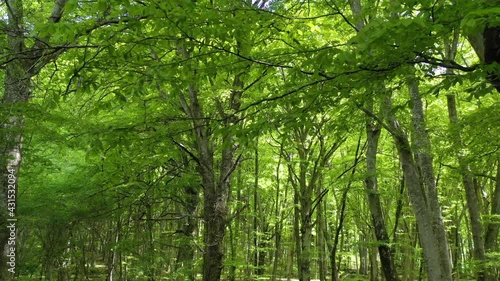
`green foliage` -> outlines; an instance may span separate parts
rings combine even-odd
[[[368,104],[373,101],[374,124],[382,128],[377,157],[378,190],[397,264],[407,274],[416,270],[421,258],[416,226],[406,189],[401,192],[402,169],[388,126],[387,114],[393,114],[404,132],[413,136],[411,106],[407,88],[410,80],[417,79],[425,110],[425,128],[429,133],[445,225],[460,257],[457,272],[472,274],[480,268],[465,260],[472,252],[457,153],[463,158],[483,195],[482,218],[485,226],[498,216],[489,214],[498,163],[499,97],[484,77],[498,70],[498,65],[482,66],[466,39],[481,32],[485,27],[498,25],[499,8],[477,1],[362,1],[360,15],[353,13],[346,1],[127,1],[67,1],[61,21],[49,22],[52,6],[40,1],[25,3],[25,57],[10,53],[3,33],[0,44],[6,52],[0,59],[2,67],[16,58],[35,67],[43,61],[44,67],[32,76],[32,98],[24,104],[0,104],[2,125],[12,115],[24,115],[23,162],[19,181],[20,267],[21,278],[52,274],[52,280],[66,263],[70,277],[104,279],[114,262],[115,273],[128,280],[157,279],[188,280],[191,274],[201,274],[204,239],[203,202],[207,197],[203,171],[230,183],[225,241],[224,277],[263,279],[271,275],[275,259],[277,276],[296,277],[297,242],[306,226],[311,228],[312,272],[319,271],[318,260],[329,255],[341,219],[344,223],[336,255],[343,273],[365,258],[361,250],[373,251],[382,243],[375,241],[365,189],[366,171],[364,147]],[[458,99],[458,124],[450,126],[446,100],[450,96]],[[453,31],[460,30],[456,59],[446,58]],[[179,262],[181,250],[192,250],[191,263]],[[498,263],[497,252],[488,252],[486,266],[491,267]],[[232,157],[231,173],[223,176],[224,157]],[[367,276],[348,273],[343,280],[365,280]],[[384,100],[390,96],[393,108],[384,108]],[[0,82],[6,83],[7,71],[0,71]],[[200,163],[205,152],[213,162]],[[311,213],[301,213],[309,201]],[[263,266],[257,264],[256,256],[266,260]],[[359,20],[365,27],[355,30]],[[234,147],[234,155],[223,154]],[[206,140],[208,152],[201,148]],[[30,48],[42,48],[40,54]]]

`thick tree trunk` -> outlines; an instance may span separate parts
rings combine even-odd
[[[487,25],[483,32],[484,44],[484,62],[487,64],[500,63],[500,26],[491,26]],[[496,89],[500,94],[500,73],[496,72],[490,72],[488,76],[488,80]]]
[[[11,114],[2,125],[2,134],[0,137],[0,190],[0,244],[2,248],[0,252],[0,281],[11,280],[16,269],[16,234],[16,214],[18,190],[18,174],[20,167],[22,156],[22,136],[23,118],[20,106],[29,99],[31,93],[30,86],[31,78],[25,69],[22,59],[15,59],[6,65],[5,71],[4,94],[2,102],[4,108],[9,108]],[[10,53],[15,54],[21,54],[24,50],[24,30],[22,29],[23,9],[21,1],[7,1],[10,10],[7,28],[7,41]]]
[[[306,143],[307,129],[298,129],[294,132],[296,144],[298,144],[296,148],[299,162],[298,175],[295,173],[293,163],[289,162],[289,171],[291,178],[292,185],[294,186],[294,197],[295,209],[294,230],[296,245],[298,276],[299,281],[310,281],[311,277],[310,265],[311,261],[312,224],[311,220],[312,216],[312,196],[314,188],[311,184],[312,180],[308,182],[307,177],[309,170],[309,150],[305,147]]]
[[[11,118],[9,123],[4,125],[4,133],[2,141],[2,165],[0,165],[1,186],[0,201],[0,245],[2,245],[2,251],[0,251],[0,281],[8,280],[12,280],[16,271],[17,224],[16,219],[16,215],[18,183],[18,174],[21,161],[22,141],[22,137],[20,133],[12,132],[18,128],[22,127],[21,118]]]
[[[394,140],[396,148],[398,151],[406,185],[408,189],[409,196],[412,207],[417,221],[419,236],[426,264],[428,280],[451,280],[451,274],[448,276],[442,274],[438,241],[434,232],[433,223],[433,217],[429,208],[421,180],[418,174],[418,169],[413,156],[409,140],[405,132],[400,127],[399,123],[392,114],[387,115],[388,128]],[[390,112],[392,108],[392,102],[388,96],[385,104],[386,112]]]
[[[47,63],[49,59],[57,57],[58,53],[53,54],[42,59],[42,55],[45,50],[45,45],[41,46],[37,44],[33,49],[26,50],[24,39],[25,39],[23,2],[19,0],[5,0],[8,21],[5,30],[8,48],[6,54],[9,61],[5,64],[4,93],[2,101],[3,106],[10,109],[11,114],[5,123],[0,124],[2,128],[0,138],[0,241],[1,248],[0,255],[0,281],[12,279],[15,263],[8,264],[15,255],[16,246],[14,237],[16,233],[13,227],[9,227],[16,222],[8,220],[15,219],[18,187],[18,177],[22,156],[22,141],[23,115],[20,107],[31,98],[31,78]],[[56,22],[60,20],[64,6],[68,0],[57,0],[48,22]],[[41,39],[39,44],[44,44]],[[9,206],[14,208],[8,210]]]
[[[205,189],[204,204],[204,212],[205,230],[204,241],[205,247],[203,269],[203,281],[219,281],[223,267],[223,255],[224,257],[223,241],[225,233],[227,210],[225,192],[218,193],[215,186],[207,190],[207,185],[204,184]],[[226,190],[227,186],[219,186],[218,189]]]
[[[412,133],[415,162],[417,166],[426,198],[428,206],[439,255],[439,259],[441,270],[441,280],[451,280],[452,269],[452,265],[449,246],[447,241],[445,229],[439,202],[432,160],[431,145],[430,138],[425,127],[425,122],[422,102],[416,81],[411,81],[409,87],[410,97],[413,103],[412,110],[412,121],[414,133]]]
[[[395,143],[400,155],[401,162],[405,176],[406,184],[408,188],[411,204],[417,220],[420,237],[420,241],[423,249],[427,267],[427,272],[429,280],[441,280],[441,273],[437,243],[433,232],[431,216],[426,206],[426,202],[420,184],[415,164],[411,152],[407,138],[403,136],[395,138]]]
[[[218,173],[214,164],[214,138],[211,134],[209,121],[205,117],[203,108],[199,101],[199,94],[194,84],[190,85],[187,92],[189,101],[181,94],[181,104],[184,112],[192,119],[195,142],[195,149],[197,153],[196,159],[198,166],[198,170],[202,180],[203,194],[203,216],[205,229],[204,234],[203,277],[203,281],[219,281],[223,270],[224,246],[223,242],[226,231],[228,209],[227,205],[229,196],[231,176],[237,164],[234,160],[234,154],[237,148],[234,138],[229,131],[224,131],[221,140],[221,158],[218,162]],[[241,74],[235,76],[233,84],[235,89],[231,93],[229,109],[235,112],[239,110],[243,84],[240,78]],[[218,104],[221,117],[225,119],[223,126],[227,128],[238,123],[236,116],[230,117],[226,116],[222,104]],[[190,55],[184,50],[179,50],[188,59]]]

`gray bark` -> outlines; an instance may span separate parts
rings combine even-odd
[[[494,252],[497,248],[497,240],[500,228],[500,218],[499,220],[500,212],[500,156],[497,161],[496,182],[495,188],[492,195],[491,210],[492,220],[488,223],[485,236],[485,248],[487,252]]]
[[[387,281],[399,280],[394,262],[394,256],[393,251],[389,245],[390,241],[385,221],[383,215],[383,211],[380,200],[377,177],[377,166],[376,162],[378,145],[378,141],[380,136],[381,128],[379,124],[375,124],[375,120],[367,116],[366,126],[367,140],[368,144],[366,161],[367,171],[367,175],[364,181],[368,200],[369,207],[376,238],[379,243],[378,249],[384,275]],[[360,17],[362,8],[360,0],[350,0],[351,11],[355,16]],[[357,32],[364,28],[364,23],[362,18],[357,21],[356,26]],[[369,102],[368,109],[373,112],[373,98]]]
[[[486,258],[485,251],[485,243],[483,235],[483,228],[481,220],[481,210],[477,196],[472,173],[470,168],[463,156],[461,152],[464,148],[459,121],[455,95],[451,94],[446,95],[447,101],[448,113],[450,124],[451,139],[455,149],[457,159],[459,164],[459,169],[465,191],[467,207],[468,210],[474,245],[474,258],[478,261],[477,280],[481,281],[487,279],[492,280],[491,275],[485,269]],[[446,58],[450,60],[455,59],[459,36],[458,30],[455,30],[452,42],[446,42]],[[453,71],[449,69],[446,73],[453,74]]]
[[[24,11],[22,0],[5,0],[8,19],[5,28],[8,48],[6,57],[8,61],[5,65],[5,71],[4,94],[2,100],[2,105],[11,109],[11,114],[1,126],[3,130],[0,136],[0,233],[0,244],[2,248],[0,252],[0,281],[11,280],[14,275],[8,270],[13,266],[6,263],[11,261],[6,255],[10,252],[15,252],[15,245],[9,244],[9,238],[11,234],[6,225],[12,223],[7,220],[14,218],[16,214],[15,210],[11,213],[7,208],[9,195],[15,194],[16,198],[18,194],[18,174],[22,159],[22,142],[23,115],[20,108],[22,104],[27,102],[31,96],[31,78],[51,59],[58,56],[59,52],[41,59],[45,50],[44,46],[35,45],[32,49],[25,49]],[[56,22],[60,20],[63,8],[68,0],[58,0],[55,4],[48,22]],[[12,203],[17,205],[17,200]],[[11,182],[8,181],[11,176]]]
[[[441,280],[451,280],[452,268],[449,245],[448,244],[438,197],[431,150],[431,143],[430,138],[425,127],[425,121],[422,100],[419,92],[418,85],[415,81],[411,81],[409,87],[410,97],[413,103],[412,110],[412,121],[414,133],[413,136],[413,144],[415,161],[418,167],[420,174],[422,186],[426,195],[426,199],[431,217],[432,225],[438,249],[442,278],[441,276]]]
[[[373,225],[376,239],[379,243],[378,249],[384,275],[386,280],[398,280],[398,276],[396,270],[393,251],[389,245],[390,241],[387,230],[382,208],[378,189],[377,170],[377,156],[378,142],[381,130],[380,125],[375,124],[371,117],[366,120],[366,128],[368,147],[367,145],[366,162],[367,175],[364,181]],[[370,110],[374,109],[372,104],[369,105]]]
[[[197,227],[197,221],[196,217],[198,208],[199,198],[199,193],[197,188],[193,186],[188,186],[184,188],[185,197],[184,206],[185,218],[180,221],[180,234],[182,235],[176,260],[176,271],[181,270],[187,274],[182,280],[187,277],[188,280],[193,281],[195,280],[194,255],[195,254],[194,237]]]
[[[316,222],[317,220],[316,227],[316,233],[318,252],[318,265],[319,277],[320,281],[326,281],[327,270],[326,261],[325,241],[324,238],[325,237],[324,232],[326,232],[326,224],[324,219],[323,202],[318,202],[317,209]],[[321,175],[316,190],[316,195],[318,199],[323,196],[323,192],[322,188],[323,184],[323,178]]]
[[[229,131],[224,131],[220,139],[222,148],[220,161],[214,166],[214,136],[211,135],[209,122],[205,116],[203,108],[199,101],[199,91],[193,83],[187,90],[187,96],[181,95],[181,104],[184,112],[192,121],[195,143],[196,159],[199,173],[202,180],[204,206],[203,210],[204,228],[203,281],[216,281],[220,279],[223,268],[224,248],[224,239],[227,222],[228,208],[227,204],[229,196],[231,176],[237,165],[234,155],[237,148],[234,138]],[[236,74],[233,83],[234,89],[231,93],[230,101],[227,110],[234,112],[239,111],[243,85],[240,79],[241,74]],[[238,123],[237,115],[227,116],[221,103],[219,103],[219,113],[224,120],[222,125],[227,128]],[[181,47],[177,50],[186,58],[190,58],[190,53]]]
[[[22,136],[21,131],[23,120],[22,115],[19,111],[19,105],[27,101],[30,95],[30,78],[20,58],[16,58],[6,65],[5,74],[4,95],[2,100],[3,106],[12,108],[11,115],[2,126],[3,131],[0,142],[0,157],[1,161],[0,170],[0,182],[1,186],[0,199],[0,245],[2,245],[2,251],[0,251],[0,281],[12,280],[14,275],[9,270],[15,265],[16,245],[9,245],[9,239],[11,235],[11,231],[6,227],[10,224],[9,219],[14,219],[16,214],[17,200],[13,201],[15,207],[9,211],[8,198],[13,193],[17,199],[18,193],[18,174],[22,157]],[[5,1],[9,8],[7,30],[7,41],[10,54],[22,53],[25,49],[23,37],[23,9],[21,1]],[[15,233],[13,228],[11,244],[16,242]],[[10,260],[9,255],[13,255],[13,263],[9,265]],[[9,175],[11,175],[11,182],[9,182]]]
[[[483,228],[481,220],[481,213],[471,170],[469,166],[463,157],[460,152],[463,148],[462,145],[462,141],[458,124],[458,114],[457,112],[455,96],[450,94],[451,95],[447,95],[447,103],[453,142],[456,149],[458,162],[466,197],[467,209],[468,211],[474,245],[473,247],[474,251],[474,258],[478,261],[477,280],[481,281],[486,279],[484,266],[486,261],[483,233]]]
[[[195,143],[195,148],[197,152],[198,170],[201,177],[204,194],[204,215],[203,213],[205,231],[204,234],[204,248],[203,281],[216,281],[220,280],[223,264],[224,251],[223,244],[225,233],[227,214],[227,208],[230,177],[233,171],[234,162],[233,158],[236,147],[232,141],[232,137],[226,134],[222,138],[223,147],[221,159],[219,166],[219,175],[217,178],[214,163],[214,150],[212,141],[212,137],[208,131],[209,125],[204,117],[204,113],[198,99],[198,91],[193,84],[188,89],[189,104],[185,99],[181,101],[185,111],[192,119],[196,142]]]
[[[423,251],[427,272],[427,278],[430,280],[451,280],[451,276],[442,276],[441,266],[438,246],[433,227],[433,221],[430,209],[427,204],[426,195],[422,188],[421,180],[418,174],[418,170],[417,165],[413,156],[410,144],[408,137],[401,127],[393,114],[389,113],[387,117],[387,128],[393,137],[399,156],[404,176],[406,187],[407,185],[410,200],[417,222],[420,241]],[[385,112],[391,112],[392,104],[390,97],[386,98]]]
[[[283,141],[280,144],[280,157],[277,164],[276,169],[276,173],[275,177],[276,179],[275,208],[275,212],[274,214],[278,221],[276,224],[274,233],[275,239],[275,245],[271,281],[276,281],[278,272],[278,267],[281,255],[282,255],[281,250],[281,243],[282,229],[284,218],[284,213],[282,210],[280,199],[280,189],[281,185],[280,170],[283,153]],[[285,199],[287,194],[287,189],[285,189]]]

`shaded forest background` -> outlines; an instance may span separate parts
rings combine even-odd
[[[0,130],[1,187],[0,202],[0,280],[275,280],[498,280],[500,261],[498,241],[500,222],[500,2],[495,0],[317,0],[238,0],[158,1],[152,0],[38,1],[4,0],[0,5],[0,80],[4,86],[1,91]],[[17,218],[15,275],[9,272],[9,221],[13,217]]]

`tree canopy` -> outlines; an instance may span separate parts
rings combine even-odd
[[[500,206],[500,28],[500,6],[497,0],[323,0],[317,1],[263,0],[202,0],[156,1],[152,0],[40,1],[4,0],[0,6],[0,80],[4,86],[0,92],[1,193],[0,198],[0,281],[7,280],[255,280],[259,279],[342,280],[498,280],[500,262],[498,245]]]

